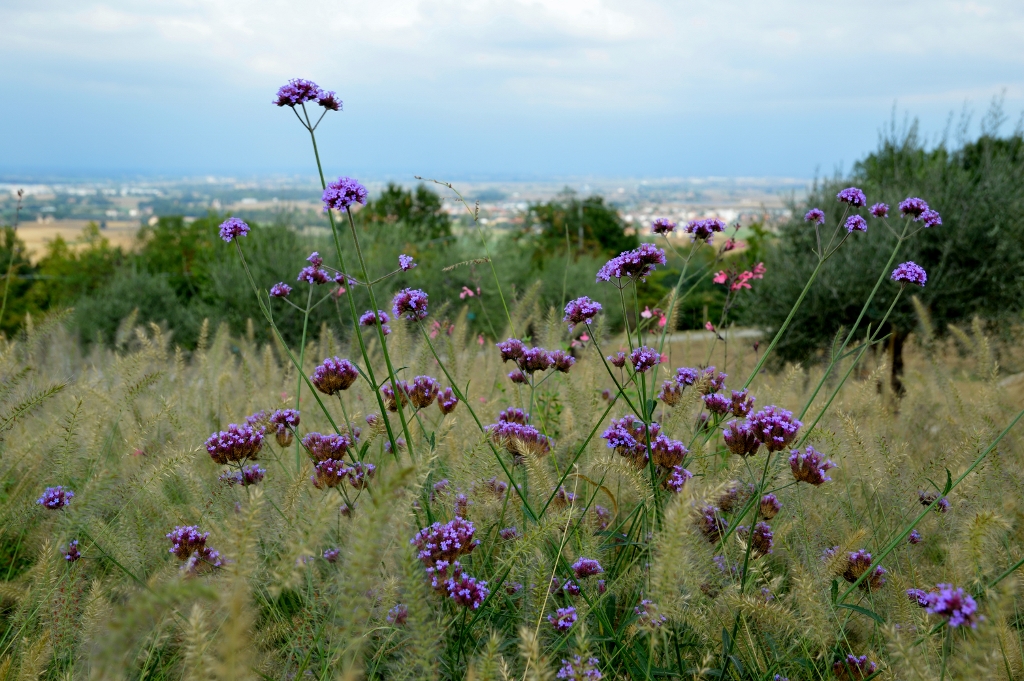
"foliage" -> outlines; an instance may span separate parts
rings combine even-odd
[[[389,183],[378,197],[372,200],[358,213],[360,222],[373,225],[387,225],[393,228],[400,228],[406,239],[415,243],[423,243],[449,237],[451,236],[451,221],[448,215],[443,209],[441,200],[437,193],[429,189],[421,183],[417,185],[414,191],[410,191],[394,183]]]
[[[564,192],[558,198],[545,203],[538,203],[530,206],[525,217],[523,228],[524,237],[532,244],[534,260],[549,258],[560,251],[564,253],[568,241],[573,252],[577,254],[587,253],[600,257],[610,256],[635,248],[639,245],[639,239],[632,230],[628,230],[617,209],[605,203],[604,197],[594,195],[580,201],[572,192]]]

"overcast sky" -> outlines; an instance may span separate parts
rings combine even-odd
[[[578,176],[811,176],[849,166],[873,147],[893,108],[921,120],[923,131],[937,138],[967,103],[977,123],[993,97],[1004,91],[1010,133],[1024,105],[1024,3],[1020,0],[928,1],[728,0],[697,2],[650,0],[253,0],[2,0],[0,9],[0,168],[4,172],[216,174],[312,173],[310,143],[289,110],[271,105],[277,87],[292,77],[309,78],[339,94],[345,109],[323,121],[321,146],[328,172],[408,179],[411,174],[503,179]]]

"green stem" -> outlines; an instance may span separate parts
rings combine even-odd
[[[297,377],[297,389],[295,401],[295,409],[300,412],[300,399],[302,383],[302,376],[304,373],[304,358],[306,347],[306,343],[308,323],[314,285],[310,284],[307,299],[307,303],[304,312],[303,325],[299,356],[299,377]],[[300,448],[298,442],[296,442],[296,470],[301,469]]]

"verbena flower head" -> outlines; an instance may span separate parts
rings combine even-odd
[[[825,214],[821,209],[813,208],[806,213],[804,217],[804,221],[813,223],[819,225],[824,224],[825,220]]]
[[[385,383],[380,390],[382,396],[386,407],[388,411],[394,412],[398,412],[399,401],[403,407],[408,403],[408,398],[409,386],[405,381],[399,380],[395,382],[394,386],[390,383]]]
[[[877,665],[873,662],[869,661],[866,656],[856,656],[849,653],[844,660],[836,661],[833,665],[833,671],[838,681],[861,681],[872,675],[877,670]]]
[[[402,271],[408,271],[417,266],[412,257],[405,254],[401,254],[398,256],[399,266]]]
[[[500,412],[498,416],[498,421],[502,422],[515,423],[522,425],[526,425],[529,420],[529,414],[518,408],[508,408]]]
[[[767,520],[773,519],[778,513],[781,510],[782,504],[774,494],[767,494],[761,497],[759,505],[759,515]]]
[[[519,538],[520,536],[516,527],[507,527],[509,528],[504,528],[499,531],[499,536],[504,540],[509,541],[514,540]]]
[[[608,362],[614,366],[618,368],[624,368],[626,360],[626,356],[624,352],[620,351],[615,354],[607,357]]]
[[[792,412],[770,405],[748,417],[748,421],[758,440],[762,442],[769,452],[785,449],[795,438],[803,423],[794,418]]]
[[[669,406],[675,406],[682,401],[684,387],[674,380],[669,379],[663,382],[661,389],[657,398]]]
[[[443,573],[461,556],[471,553],[480,542],[474,538],[475,528],[472,522],[459,516],[446,523],[436,522],[426,528],[422,529],[410,540],[410,544],[418,548],[417,557],[423,564],[428,575]]]
[[[649,243],[643,243],[636,249],[624,252],[608,261],[597,273],[597,282],[608,282],[613,278],[620,281],[619,285],[623,286],[621,280],[625,279],[631,281],[644,281],[653,272],[657,265],[663,265],[667,262],[664,251]]]
[[[577,620],[578,616],[575,608],[569,605],[568,607],[556,609],[555,613],[548,616],[548,620],[555,630],[561,633],[569,631]]]
[[[266,473],[266,470],[255,464],[243,467],[239,474],[239,483],[244,486],[249,486],[257,484],[263,480]]]
[[[490,594],[486,581],[479,581],[463,572],[446,582],[446,586],[449,596],[457,604],[473,610],[478,609]]]
[[[917,219],[922,222],[925,228],[929,228],[934,226],[938,226],[942,224],[941,217],[939,213],[933,210],[927,210]]]
[[[850,233],[857,231],[867,233],[868,225],[865,219],[859,215],[853,215],[848,217],[845,223],[846,230]]]
[[[940,495],[934,491],[919,491],[919,500],[921,505],[928,506],[930,505],[938,499],[934,506],[934,510],[939,513],[946,513],[949,509],[950,504],[946,497],[939,498]]]
[[[314,470],[311,480],[317,489],[325,489],[337,487],[344,482],[350,471],[343,461],[332,459],[326,459],[315,463]]]
[[[825,473],[831,469],[837,467],[835,463],[828,459],[824,459],[823,455],[815,450],[812,446],[808,446],[803,452],[796,450],[791,450],[791,456],[789,460],[794,478],[798,481],[802,481],[817,486],[832,479]]]
[[[368,483],[374,476],[376,468],[375,464],[359,461],[355,461],[349,468],[348,472],[349,484],[355,489],[364,489]]]
[[[655,464],[664,468],[672,468],[681,465],[685,457],[689,452],[685,445],[680,441],[671,439],[660,433],[654,440],[651,445],[651,454]]]
[[[438,397],[438,405],[440,410],[443,415],[448,415],[454,411],[459,401],[451,387],[446,387],[440,394]]]
[[[402,626],[406,624],[408,617],[408,609],[406,605],[402,604],[397,604],[390,609],[386,617],[386,621],[390,624],[397,626]]]
[[[539,347],[534,347],[524,351],[522,356],[518,362],[523,372],[530,374],[540,371],[544,371],[552,366],[552,361],[548,351]]]
[[[79,544],[78,540],[72,540],[62,551],[65,561],[69,562],[76,562],[81,558],[81,554],[78,548]]]
[[[285,428],[290,429],[296,428],[300,423],[300,412],[293,409],[278,409],[273,412],[268,419],[269,423],[275,426],[279,429]]]
[[[226,431],[222,431],[212,434],[205,443],[206,448],[212,459],[219,464],[237,463],[249,459],[255,459],[262,446],[265,430],[263,426],[255,428],[247,424],[240,425],[230,424]]]
[[[280,107],[286,106],[293,107],[312,101],[329,110],[337,111],[341,109],[342,103],[333,91],[325,91],[312,81],[301,79],[292,79],[285,85],[279,88],[274,104]]]
[[[440,385],[434,378],[424,375],[415,377],[409,387],[408,392],[410,400],[414,406],[421,409],[430,406],[440,393]]]
[[[588,324],[592,323],[595,316],[602,310],[602,306],[597,302],[590,299],[589,297],[583,296],[568,303],[565,307],[563,321],[568,323],[570,331],[576,324]]]
[[[837,200],[855,207],[862,207],[866,205],[866,197],[863,191],[855,187],[850,187],[843,190],[837,194]]]
[[[352,205],[356,203],[366,205],[368,193],[365,187],[354,179],[347,177],[341,177],[329,183],[322,196],[325,212],[332,208],[342,211],[346,211]]]
[[[630,358],[631,363],[635,372],[642,373],[647,371],[661,362],[661,354],[656,350],[647,346],[641,346],[632,351]]]
[[[721,415],[728,413],[731,409],[731,401],[723,395],[718,393],[710,393],[703,396],[703,400],[705,405],[710,412]]]
[[[920,589],[912,588],[905,591],[905,593],[912,602],[916,602],[921,608],[927,607],[928,603],[928,592]]]
[[[735,391],[731,391],[731,401],[730,410],[734,416],[741,417],[747,416],[753,410],[753,405],[757,398],[749,395],[747,390]]]
[[[753,484],[745,484],[733,481],[718,497],[714,502],[722,512],[729,512],[746,502],[756,489]]]
[[[922,535],[917,531],[919,530],[914,529],[909,533],[907,540],[909,544],[915,545],[923,541]]]
[[[605,571],[596,559],[581,557],[572,566],[573,572],[577,578],[583,578],[601,574]]]
[[[533,426],[520,424],[514,422],[500,421],[486,427],[493,442],[515,456],[524,456],[528,454],[536,456],[544,455],[550,452],[552,442]]]
[[[565,681],[598,681],[603,678],[599,668],[599,662],[598,658],[591,657],[584,660],[580,655],[576,655],[569,659],[561,659],[562,666],[556,674],[556,678]]]
[[[407,288],[398,292],[393,299],[393,312],[396,317],[401,317],[413,321],[418,321],[426,318],[428,314],[427,308],[428,300],[428,294],[421,290]]]
[[[755,556],[762,556],[772,553],[773,541],[773,533],[770,526],[765,522],[759,522],[755,524],[752,536],[747,527],[741,527],[737,528],[737,533],[745,540],[751,542],[752,551]]]
[[[330,548],[324,550],[322,556],[328,563],[334,564],[339,560],[341,552],[340,548]]]
[[[638,618],[638,626],[645,628],[659,628],[667,621],[667,617],[658,613],[658,606],[650,600],[644,599],[633,609]]]
[[[724,232],[726,225],[722,220],[715,218],[710,219],[694,220],[689,222],[685,228],[685,232],[691,235],[692,241],[697,241],[702,240],[710,243],[714,233]]]
[[[927,280],[927,272],[921,267],[910,260],[899,265],[891,274],[891,279],[904,285],[912,283],[924,287]]]
[[[297,281],[303,281],[311,285],[322,285],[331,282],[331,278],[327,271],[318,266],[311,265],[303,268],[298,274]]]
[[[713,543],[717,541],[721,538],[728,527],[728,523],[722,517],[721,509],[713,505],[709,504],[699,508],[697,512],[696,524],[698,528],[708,541]]]
[[[704,395],[725,389],[725,381],[728,375],[724,373],[716,373],[716,366],[709,366],[700,373],[699,382],[701,394]]]
[[[54,487],[47,487],[39,499],[37,499],[36,503],[43,506],[48,509],[55,510],[60,509],[68,505],[75,494],[72,490],[59,485]]]
[[[733,420],[728,422],[723,431],[724,441],[730,452],[742,456],[749,456],[756,453],[761,444],[754,429],[749,422],[740,422]]]
[[[358,370],[348,359],[342,359],[336,356],[324,360],[314,371],[310,379],[314,386],[321,392],[328,395],[332,395],[340,391],[346,390],[355,382],[359,375]]]
[[[368,310],[361,315],[359,319],[359,324],[363,326],[372,326],[378,324],[386,324],[391,320],[384,310],[377,310],[376,314],[373,310]]]
[[[512,360],[518,362],[523,356],[526,350],[525,345],[518,339],[510,338],[505,341],[496,344],[500,352],[503,363]]]
[[[847,555],[847,564],[842,576],[846,581],[853,583],[868,571],[873,559],[871,554],[862,548]],[[886,582],[886,570],[879,565],[875,567],[865,579],[860,584],[861,588],[868,590],[875,590],[882,587]]]
[[[269,294],[272,297],[276,297],[283,298],[288,296],[292,291],[292,287],[282,282],[280,282],[271,287]]]
[[[961,588],[955,588],[950,584],[937,584],[936,589],[926,594],[926,612],[944,617],[950,627],[958,627],[965,624],[975,629],[980,618],[977,612],[977,604],[974,599]]]
[[[302,440],[302,444],[314,461],[341,460],[348,452],[355,442],[349,434],[322,434],[318,432],[309,432]]]
[[[680,466],[674,466],[661,484],[663,488],[674,493],[681,492],[687,481],[692,478],[692,473]]]
[[[529,384],[529,378],[520,369],[516,368],[511,372],[508,373],[508,377],[513,383],[520,384]]]
[[[930,210],[928,205],[923,199],[913,197],[906,199],[899,204],[899,211],[905,216],[912,216],[916,218],[920,217],[924,212]]]
[[[396,438],[395,443],[398,451],[404,451],[406,448],[406,441],[404,437],[400,436]],[[384,451],[389,454],[392,452],[392,447],[390,441],[386,441],[384,444]]]
[[[699,379],[701,374],[698,369],[684,367],[677,369],[675,379],[678,384],[688,386],[695,384]]]
[[[877,203],[872,205],[870,209],[870,213],[874,216],[879,218],[886,217],[888,213],[889,209],[888,205],[884,203]]]
[[[209,533],[201,532],[199,526],[178,526],[165,536],[173,544],[168,551],[181,560],[186,562],[186,567],[195,572],[204,565],[219,567],[222,563],[219,553],[206,545]]]
[[[607,441],[607,446],[628,459],[638,468],[643,467],[649,460],[647,450],[647,439],[650,438],[652,444],[656,441],[660,431],[660,424],[652,423],[648,429],[643,422],[631,415],[627,415],[619,419],[612,419],[609,428],[600,436]]]
[[[673,232],[677,224],[666,218],[657,218],[652,222],[651,229],[654,234],[667,234]]]
[[[560,349],[549,352],[549,358],[552,363],[553,368],[562,373],[568,373],[571,368],[575,363],[575,358],[571,355]]]
[[[219,232],[220,238],[229,243],[239,237],[245,236],[249,233],[250,228],[245,222],[238,218],[234,217],[230,217],[221,224],[219,228]]]

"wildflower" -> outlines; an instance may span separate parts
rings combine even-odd
[[[520,536],[516,527],[507,527],[509,528],[504,528],[499,531],[499,536],[504,540],[508,541],[516,539]]]
[[[648,243],[643,243],[636,249],[624,252],[609,261],[601,267],[597,274],[597,282],[608,281],[614,278],[620,281],[624,279],[635,281],[644,281],[653,272],[657,265],[665,265],[666,259],[664,251]]]
[[[288,447],[291,443],[294,430],[300,423],[300,415],[299,411],[292,409],[274,410],[268,419],[268,423],[276,428],[276,438],[279,445],[283,447]]]
[[[386,617],[386,621],[390,624],[397,626],[404,626],[408,617],[408,609],[406,605],[402,604],[397,604],[390,609]]]
[[[348,177],[341,177],[330,183],[324,191],[322,197],[325,212],[332,208],[345,212],[353,203],[366,204],[368,195],[366,188],[357,181]]]
[[[373,326],[380,324],[385,331],[386,336],[391,330],[386,326],[390,320],[386,312],[382,310],[377,310],[376,314],[373,310],[368,310],[361,315],[358,321],[361,326]]]
[[[782,505],[774,494],[769,494],[762,496],[759,506],[759,515],[767,520],[773,519],[781,509]]]
[[[675,406],[681,402],[683,389],[680,384],[673,380],[665,380],[662,385],[661,390],[657,398],[669,406]]]
[[[663,488],[674,493],[681,492],[687,480],[691,479],[693,474],[679,466],[673,466],[668,475],[662,483]]]
[[[630,360],[635,372],[640,373],[645,372],[661,362],[661,355],[654,349],[646,346],[642,346],[635,349],[630,356]]]
[[[502,422],[513,423],[524,425],[529,421],[529,414],[518,408],[508,408],[500,412],[498,416],[498,421]]]
[[[866,220],[861,215],[853,215],[848,217],[845,223],[845,227],[850,234],[854,231],[866,232],[868,227]]]
[[[872,205],[870,209],[870,213],[874,216],[880,218],[887,216],[889,210],[889,206],[884,203],[877,203]]]
[[[822,455],[809,445],[803,453],[798,450],[791,450],[790,464],[795,480],[805,482],[817,486],[832,479],[825,473],[830,469],[837,467],[829,458],[822,461]]]
[[[438,398],[438,405],[439,409],[443,415],[447,415],[454,411],[459,401],[451,387],[446,387],[440,394]]]
[[[700,379],[700,372],[696,369],[686,367],[677,369],[675,379],[678,384],[682,386],[688,386],[693,385]]]
[[[247,425],[230,424],[227,430],[212,434],[205,443],[207,451],[215,462],[221,465],[243,461],[247,459],[255,459],[262,446],[265,428],[261,427],[257,428]]]
[[[923,222],[925,228],[929,228],[934,226],[938,226],[942,224],[941,217],[939,213],[933,210],[927,210],[917,219]]]
[[[638,618],[638,626],[648,628],[659,628],[667,621],[667,617],[658,613],[658,606],[649,600],[645,599],[633,609]]]
[[[182,561],[186,561],[186,566],[193,570],[199,567],[199,561],[217,568],[222,564],[219,553],[206,545],[209,533],[201,532],[199,526],[178,526],[165,536],[173,543],[169,551]]]
[[[598,593],[602,595],[606,592],[606,581],[602,579],[597,581]]]
[[[521,340],[510,338],[503,342],[496,344],[501,354],[502,361],[506,362],[510,360],[519,361],[527,350]]]
[[[575,325],[582,324],[590,324],[597,313],[602,310],[601,304],[590,299],[589,297],[583,296],[568,303],[565,308],[565,314],[563,321],[568,323],[570,331]]]
[[[743,503],[752,495],[756,487],[752,484],[744,485],[734,481],[716,500],[717,507],[723,512],[730,512],[737,506]]]
[[[301,269],[296,281],[304,281],[311,285],[322,285],[330,282],[331,278],[325,270],[318,266],[314,265],[310,265]]]
[[[529,378],[518,368],[506,375],[513,383],[520,384],[529,384]]]
[[[927,600],[926,611],[930,614],[935,614],[946,618],[950,627],[956,627],[966,624],[975,629],[980,616],[977,615],[977,605],[974,599],[961,588],[955,588],[950,584],[938,584],[936,589],[926,595]]]
[[[249,486],[257,484],[263,480],[266,470],[255,464],[249,466],[243,467],[239,474],[239,483],[244,486]]]
[[[349,474],[350,470],[341,460],[327,459],[315,463],[314,475],[310,478],[316,488],[320,489],[333,488],[339,486]]]
[[[735,391],[731,391],[731,411],[734,416],[741,417],[745,417],[752,411],[753,405],[756,400],[753,396],[749,396],[747,390]]]
[[[874,662],[870,662],[866,656],[857,657],[849,653],[844,660],[836,661],[833,665],[833,672],[839,681],[860,681],[870,676],[875,672],[877,667]]]
[[[36,503],[43,506],[48,509],[56,510],[67,506],[75,495],[73,491],[59,485],[54,487],[47,487]]]
[[[341,551],[340,548],[331,548],[323,550],[322,556],[327,562],[332,564],[336,563],[339,559]]]
[[[927,275],[925,270],[912,261],[908,261],[899,265],[891,274],[891,279],[904,285],[911,283],[924,287],[927,280]]]
[[[318,432],[309,432],[302,440],[302,444],[314,461],[341,460],[354,444],[354,439],[348,434],[329,434],[325,435]]]
[[[724,222],[718,219],[706,219],[690,221],[685,228],[685,231],[690,234],[693,241],[702,240],[710,242],[714,233],[720,232],[724,231],[726,226]]]
[[[245,222],[238,218],[234,217],[230,217],[221,224],[219,228],[219,232],[220,238],[229,243],[239,237],[245,236],[249,233],[250,228]]]
[[[700,375],[700,393],[704,395],[724,389],[727,376],[725,373],[715,373],[715,366],[708,366]]]
[[[577,614],[574,607],[568,605],[568,607],[556,609],[555,613],[548,616],[548,620],[555,630],[561,633],[569,631],[577,620]]]
[[[552,360],[548,351],[542,348],[534,347],[524,351],[519,363],[523,372],[531,374],[537,371],[542,371],[546,370],[552,366]]]
[[[685,456],[689,453],[687,447],[680,441],[670,439],[662,434],[657,436],[651,444],[651,453],[655,464],[664,468],[670,468],[678,466],[682,463]]]
[[[288,296],[292,292],[292,287],[283,282],[280,282],[271,287],[269,294],[272,297],[278,297],[283,298]]]
[[[72,540],[62,551],[64,558],[67,562],[76,562],[81,558],[81,554],[78,548],[79,544],[78,540]]]
[[[825,214],[821,209],[813,208],[806,213],[803,219],[807,222],[812,222],[818,225],[824,224],[825,220]]]
[[[356,461],[347,471],[349,482],[354,489],[362,489],[367,486],[369,479],[373,479],[376,468],[374,464],[360,461]]]
[[[418,321],[426,318],[428,314],[427,308],[428,298],[428,294],[421,290],[407,288],[398,292],[393,299],[393,312],[396,317],[403,317],[412,321]]]
[[[585,660],[580,655],[575,655],[571,660],[563,659],[561,661],[562,666],[556,674],[556,678],[568,681],[598,681],[602,679],[602,675],[598,668],[599,662],[598,658],[591,657]]]
[[[557,508],[565,508],[574,503],[576,499],[576,494],[569,492],[561,485],[554,496],[553,500]]]
[[[408,271],[417,266],[415,262],[413,257],[403,254],[398,255],[399,266],[402,271]]]
[[[496,477],[493,477],[484,481],[483,486],[500,499],[508,489],[508,484]]]
[[[460,556],[471,553],[480,542],[474,539],[475,527],[471,521],[457,517],[446,523],[435,522],[430,526],[421,530],[410,540],[410,544],[418,549],[417,557],[427,569],[428,574],[447,567]]]
[[[327,395],[333,395],[340,391],[346,390],[355,382],[360,374],[352,362],[335,356],[324,360],[314,371],[310,379],[314,386],[321,392]]]
[[[514,582],[506,582],[505,587],[506,594],[512,596],[518,593],[523,589],[523,585],[521,583],[512,581]]]
[[[440,393],[440,386],[436,379],[429,376],[424,375],[415,377],[408,388],[408,395],[410,400],[415,407],[422,409],[431,405]]]
[[[710,412],[721,415],[729,412],[731,408],[731,403],[729,399],[718,393],[710,393],[703,396],[703,401]]]
[[[667,234],[673,232],[677,224],[666,218],[657,218],[652,222],[651,229],[654,234]]]
[[[924,213],[929,210],[928,204],[923,200],[919,198],[907,198],[899,204],[899,209],[904,216],[913,216],[915,219],[920,217]]]
[[[600,574],[604,572],[603,568],[597,560],[588,558],[581,557],[571,566],[577,578],[583,578]]]
[[[313,82],[305,79],[292,79],[278,90],[274,104],[280,107],[286,106],[293,107],[309,101],[313,101],[329,110],[338,111],[342,104],[333,91],[325,91]]]
[[[571,355],[562,350],[554,350],[549,353],[549,359],[556,370],[564,373],[568,373],[570,369],[575,363],[575,358]]]
[[[851,187],[841,191],[837,195],[837,200],[855,207],[862,207],[866,205],[866,197],[863,191],[855,187]]]
[[[624,352],[619,351],[615,354],[607,357],[606,359],[614,366],[621,369],[625,366],[626,356]]]
[[[785,449],[794,439],[803,423],[793,418],[792,412],[770,405],[748,417],[748,421],[756,436],[770,452]]]
[[[566,595],[571,596],[578,596],[581,594],[581,590],[578,584],[571,580],[567,580],[561,587],[561,589]]]
[[[721,538],[728,527],[728,523],[722,518],[720,509],[713,505],[706,505],[698,509],[697,524],[698,528],[711,543],[716,542]]]
[[[935,504],[934,508],[937,513],[946,513],[948,510],[950,505],[948,499],[944,497],[939,498],[938,492],[933,491],[919,491],[919,499],[921,504],[925,506],[930,506],[938,497],[938,500]]]
[[[908,543],[915,545],[922,542],[923,539],[919,532],[915,529],[910,532],[908,536]]]
[[[772,553],[773,539],[773,533],[770,526],[765,522],[759,522],[755,524],[751,540],[752,551],[755,556],[762,556]],[[736,529],[739,536],[746,539],[749,534],[749,528],[743,526]]]
[[[637,420],[631,415],[627,415],[619,419],[612,419],[609,428],[600,436],[607,441],[607,446],[620,455],[630,459],[638,468],[646,464],[648,460],[647,445],[648,435],[652,440],[656,440],[661,426],[653,422],[648,429],[641,420]]]
[[[842,575],[846,581],[853,583],[866,573],[872,562],[872,555],[865,550],[862,549],[848,554],[846,567]],[[879,565],[875,567],[861,583],[860,587],[869,590],[875,590],[883,586],[886,582],[886,570]]]
[[[598,504],[594,504],[594,513],[599,531],[606,530],[610,524],[612,516],[610,511],[606,508]]]

